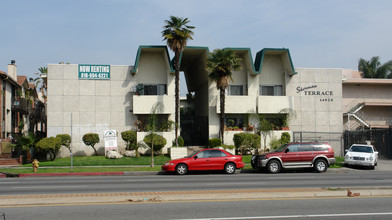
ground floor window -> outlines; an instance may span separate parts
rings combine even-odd
[[[160,132],[166,132],[171,131],[174,127],[174,122],[171,120],[169,120],[169,115],[165,114],[158,114],[156,115],[138,115],[138,119],[135,123],[135,125],[138,131],[152,131],[152,130]]]

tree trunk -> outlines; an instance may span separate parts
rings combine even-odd
[[[154,167],[154,139],[152,135],[151,149],[151,167]]]
[[[97,156],[97,151],[93,145],[92,147],[95,153],[95,156]]]
[[[225,108],[225,90],[224,88],[220,88],[220,133],[222,145],[224,144],[224,126]]]
[[[177,148],[178,146],[178,137],[179,119],[179,97],[179,80],[180,64],[179,66],[180,51],[175,51],[175,61],[174,65],[175,69],[175,143]]]

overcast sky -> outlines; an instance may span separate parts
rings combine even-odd
[[[392,60],[392,0],[210,0],[65,0],[61,1],[49,0],[1,0],[0,7],[0,70],[7,72],[7,65],[12,60],[16,60],[19,75],[34,77],[37,69],[50,63],[68,62],[78,64],[134,65],[138,45],[165,45],[161,36],[162,27],[170,15],[189,18],[191,25],[195,26],[194,39],[188,42],[188,46],[208,46],[211,52],[214,48],[234,47],[243,47],[250,48],[254,59],[257,52],[264,48],[289,48],[293,62],[295,67],[330,68],[339,68],[356,69],[359,58],[369,59],[373,56],[379,56],[382,62]]]

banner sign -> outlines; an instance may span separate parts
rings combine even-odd
[[[79,79],[91,79],[106,80],[110,80],[110,65],[95,65],[79,64],[78,68],[79,74]]]

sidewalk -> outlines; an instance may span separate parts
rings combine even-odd
[[[239,190],[185,191],[151,192],[142,192],[96,193],[61,194],[29,195],[6,195],[0,196],[0,207],[27,205],[31,206],[40,205],[73,204],[110,203],[122,203],[126,204],[133,203],[168,202],[202,201],[213,200],[232,200],[273,199],[296,198],[338,197],[348,197],[347,193],[347,189],[336,189],[332,190],[317,188],[301,189],[261,189]],[[352,193],[359,193],[360,195],[354,197],[373,196],[392,196],[392,187],[388,188],[351,188]]]

